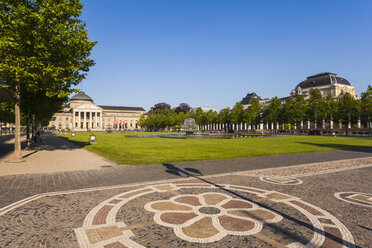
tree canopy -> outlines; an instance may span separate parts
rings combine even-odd
[[[15,101],[14,107],[16,132],[15,137],[15,157],[20,159],[20,110],[22,101],[33,105],[38,103],[30,99],[37,99],[33,96],[44,94],[44,105],[51,113],[60,110],[61,104],[48,104],[59,98],[58,102],[63,102],[72,91],[74,86],[80,83],[85,77],[90,67],[94,65],[94,61],[89,58],[92,49],[96,42],[89,40],[86,28],[86,23],[79,19],[83,6],[78,0],[61,0],[57,1],[41,0],[26,0],[22,1],[4,0],[0,5],[0,86],[5,86],[7,90],[13,94]],[[38,97],[37,101],[42,100]]]

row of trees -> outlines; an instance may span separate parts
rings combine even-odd
[[[1,103],[0,108],[0,122],[15,122],[15,150],[14,154],[16,159],[21,158],[20,133],[21,120],[28,127],[38,123],[47,124],[53,114],[61,109],[66,101],[69,94],[74,91],[73,87],[81,82],[85,77],[90,67],[94,65],[94,61],[88,58],[92,49],[96,42],[90,41],[87,35],[86,23],[79,19],[83,5],[77,0],[50,1],[46,0],[27,0],[21,1],[3,0],[0,4],[0,85],[12,94],[14,100],[10,103]],[[14,113],[14,119],[10,114]]]
[[[372,113],[372,87],[369,85],[367,91],[362,93],[361,99],[355,99],[349,93],[345,93],[340,99],[336,100],[330,95],[324,98],[319,90],[315,89],[307,101],[302,94],[295,97],[290,97],[283,105],[279,97],[274,97],[268,105],[262,106],[256,98],[251,103],[246,110],[241,103],[236,103],[232,109],[225,108],[218,112],[211,110],[206,112],[199,108],[195,110],[176,112],[177,108],[171,109],[170,105],[163,103],[155,105],[147,114],[147,116],[142,116],[140,120],[139,125],[152,130],[156,130],[170,128],[180,128],[185,118],[191,117],[195,119],[196,123],[201,126],[205,126],[211,124],[236,124],[245,123],[249,125],[257,126],[261,123],[266,123],[275,128],[277,124],[290,124],[290,128],[299,127],[301,122],[309,122],[313,123],[312,128],[317,128],[323,124],[323,121],[327,123],[333,122],[335,125],[341,123],[347,129],[349,125],[357,123],[360,118],[363,123],[371,123]]]

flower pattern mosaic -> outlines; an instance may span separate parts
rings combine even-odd
[[[138,239],[139,230],[162,230],[172,234],[180,241],[174,241],[175,245],[190,246],[201,243],[210,247],[217,247],[219,242],[225,242],[236,237],[243,237],[265,246],[269,244],[275,247],[355,247],[354,239],[350,231],[334,216],[322,209],[304,201],[300,198],[275,191],[237,185],[219,185],[218,189],[215,185],[200,183],[187,183],[175,184],[169,183],[142,187],[113,196],[102,202],[91,210],[86,217],[82,226],[74,230],[81,248],[148,247],[150,243],[144,243],[142,239]],[[289,237],[285,237],[275,231],[268,234],[271,225],[279,227],[293,217],[280,213],[285,209],[292,209],[303,216],[307,227],[311,227],[309,237],[300,241]],[[135,221],[140,217],[124,215],[118,219],[119,211],[137,200],[145,214],[141,215],[148,216],[139,223]],[[247,193],[256,200],[251,201],[244,197],[237,197]],[[160,236],[161,241],[168,242],[167,238]],[[295,234],[300,234],[299,230],[294,229]],[[135,220],[128,225],[128,219]],[[201,190],[197,193],[192,193]]]
[[[265,223],[275,223],[281,221],[283,217],[269,210],[264,209],[253,203],[243,200],[234,198],[225,194],[214,192],[195,195],[183,195],[172,197],[171,199],[151,202],[145,205],[145,209],[155,213],[154,218],[155,222],[161,225],[173,228],[175,233],[179,238],[193,242],[206,243],[216,241],[221,239],[228,235],[250,235],[260,232]]]

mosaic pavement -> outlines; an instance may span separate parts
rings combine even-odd
[[[372,242],[371,214],[372,196],[371,191],[372,167],[344,171],[298,178],[294,177],[268,177],[264,178],[234,175],[199,177],[175,180],[152,184],[142,184],[39,194],[0,209],[0,247],[91,247],[95,248],[136,247],[362,247],[368,247]]]

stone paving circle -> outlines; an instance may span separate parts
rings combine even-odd
[[[318,247],[339,247],[341,242],[345,247],[354,247],[354,240],[349,230],[335,217],[323,209],[308,203],[296,197],[275,191],[236,185],[219,185],[187,183],[169,183],[151,186],[147,186],[118,194],[102,202],[92,209],[86,217],[83,226],[75,230],[80,247],[106,248],[111,247],[146,247],[146,243],[141,243],[140,233],[137,229],[143,229],[155,236],[156,232],[153,227],[160,226],[165,228],[168,238],[175,239],[180,239],[188,244],[197,243],[210,243],[222,240],[232,240],[236,237],[243,236],[254,236],[257,245],[271,244],[277,247],[301,247],[305,246]],[[144,209],[137,212],[141,218],[123,214],[132,201],[140,201]],[[287,229],[290,224],[303,237],[301,242],[279,230]],[[331,237],[324,235],[326,231]],[[335,240],[342,241],[336,244]]]
[[[297,178],[292,177],[276,176],[271,176],[269,177],[259,177],[261,181],[263,181],[269,183],[281,185],[295,185],[302,184],[303,182],[303,181]]]

